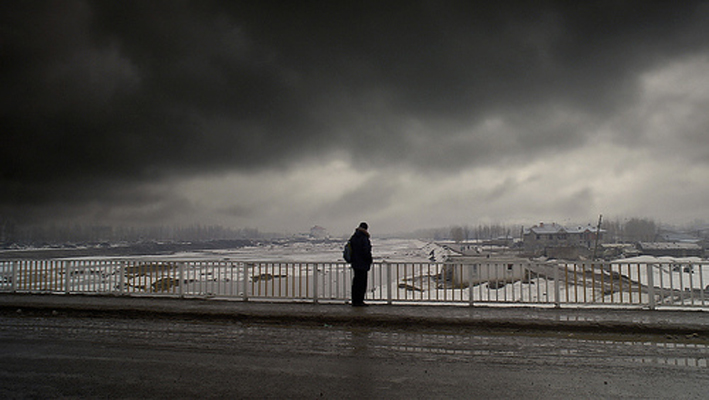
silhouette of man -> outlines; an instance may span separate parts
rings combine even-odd
[[[368,231],[368,224],[365,222],[361,222],[350,239],[352,249],[351,264],[354,274],[352,282],[352,307],[361,307],[368,306],[364,303],[364,299],[367,287],[367,275],[373,261],[372,257],[371,248],[370,235]]]

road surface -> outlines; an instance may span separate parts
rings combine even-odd
[[[321,325],[290,325],[180,319],[93,318],[62,315],[33,315],[5,312],[0,315],[0,398],[215,398],[388,398],[485,398],[646,398],[705,398],[709,390],[709,342],[690,336],[647,336],[491,331],[357,327]]]

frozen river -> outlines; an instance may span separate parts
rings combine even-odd
[[[255,242],[251,245],[226,246],[222,248],[184,251],[179,249],[199,246],[172,244],[138,244],[122,246],[118,245],[97,247],[45,248],[28,248],[0,251],[0,260],[27,259],[63,259],[82,260],[119,258],[123,260],[162,260],[199,261],[254,261],[277,262],[335,262],[342,261],[342,248],[346,239],[326,241],[309,241],[303,240],[264,242]],[[372,239],[374,261],[404,261],[409,262],[428,261],[432,250],[442,257],[442,249],[430,242],[410,239],[376,239]],[[234,244],[241,244],[239,240]]]

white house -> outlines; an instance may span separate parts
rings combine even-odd
[[[541,223],[523,231],[523,244],[525,250],[535,252],[552,248],[568,248],[579,247],[588,249],[592,249],[595,245],[597,236],[600,243],[602,240],[604,230],[590,225],[573,227],[566,227],[553,223],[549,224]]]

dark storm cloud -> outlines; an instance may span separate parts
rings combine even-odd
[[[587,140],[572,121],[558,124],[547,121],[549,109],[564,108],[585,118],[610,116],[636,95],[636,76],[674,57],[707,52],[709,7],[702,2],[480,2],[351,2],[75,1],[6,2],[1,6],[2,66],[0,72],[3,142],[0,152],[1,212],[14,213],[19,205],[42,205],[60,198],[69,205],[85,199],[116,202],[115,195],[135,183],[159,181],[175,174],[197,174],[207,171],[285,168],[293,161],[321,156],[337,150],[351,154],[358,163],[374,165],[401,164],[417,168],[449,169],[532,152],[573,148]],[[507,122],[504,130],[485,130],[486,120],[502,116]]]

